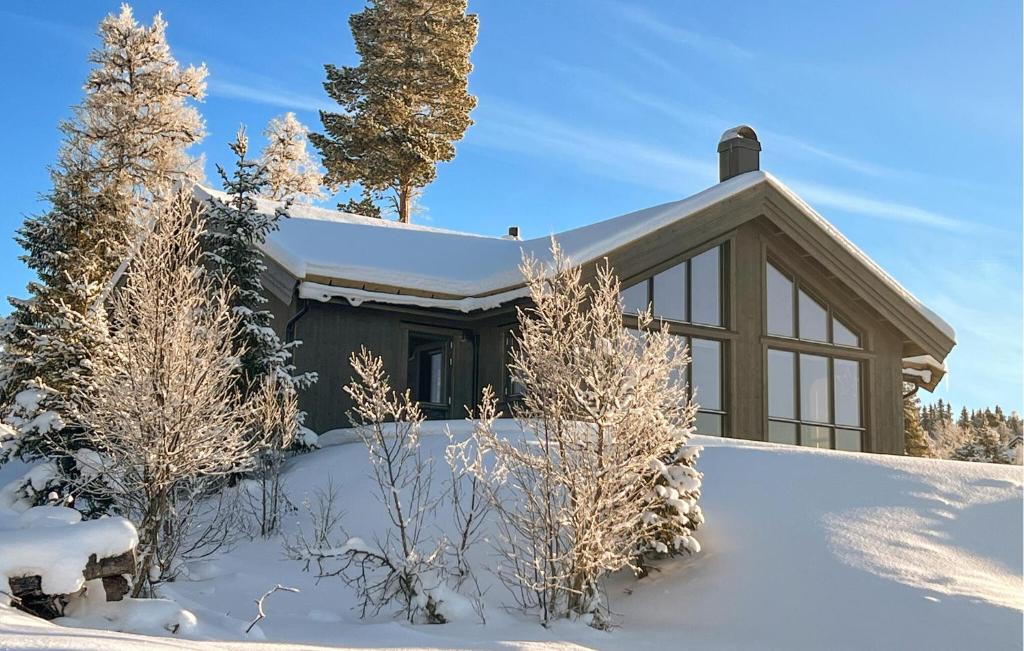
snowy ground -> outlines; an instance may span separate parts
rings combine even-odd
[[[168,586],[165,592],[199,620],[191,635],[218,641],[201,642],[57,626],[0,607],[0,649],[238,649],[254,645],[239,633],[255,613],[254,599],[276,583],[299,587],[301,594],[277,593],[267,600],[268,617],[260,624],[267,648],[366,647],[442,649],[907,649],[1009,649],[1022,647],[1022,468],[834,452],[699,437],[706,448],[698,466],[705,474],[703,504],[708,524],[697,533],[704,550],[699,556],[665,563],[661,572],[641,581],[616,576],[607,586],[611,604],[621,625],[609,633],[566,621],[546,631],[527,616],[502,611],[503,589],[496,584],[486,595],[486,626],[472,616],[441,626],[412,626],[386,616],[364,622],[352,611],[352,594],[337,578],[320,581],[284,556],[280,540],[245,542],[219,557],[192,565],[190,578]],[[296,505],[331,480],[342,494],[348,533],[368,537],[380,522],[370,490],[364,449],[358,444],[341,444],[290,460],[287,470],[288,491]],[[444,437],[426,436],[424,446],[440,459]],[[287,517],[287,529],[294,529],[299,513]]]

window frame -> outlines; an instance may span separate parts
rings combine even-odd
[[[764,256],[762,268],[762,335],[782,341],[793,341],[854,351],[866,350],[865,332],[841,311],[834,308],[832,301],[824,299],[821,293],[800,280],[798,275],[789,270],[786,265],[779,264],[771,254]],[[771,333],[768,328],[768,264],[791,283],[792,293],[791,299],[793,336]],[[800,325],[800,296],[801,292],[824,309],[826,316],[826,342],[802,337]],[[857,338],[858,345],[835,343],[834,324],[835,320],[839,321],[847,330]]]
[[[719,416],[721,420],[721,433],[717,435],[711,434],[707,436],[730,437],[730,421],[729,400],[727,376],[728,371],[727,358],[729,345],[727,340],[687,334],[674,335],[685,339],[687,350],[690,357],[690,362],[687,367],[686,379],[687,389],[687,401],[692,401],[694,393],[693,352],[692,342],[694,338],[718,343],[719,385],[719,409],[709,409],[700,407],[697,412]],[[693,433],[702,434],[695,429]],[[694,424],[696,428],[696,419]]]
[[[619,294],[642,284],[646,286],[646,304],[650,307],[653,321],[695,328],[705,328],[717,331],[728,331],[730,326],[731,270],[731,237],[715,240],[708,244],[672,258],[637,275],[642,277],[640,281],[626,285],[624,282]],[[718,325],[697,322],[693,321],[693,283],[692,260],[697,257],[714,249],[718,249],[718,278],[719,284]],[[687,320],[681,320],[662,317],[656,313],[656,298],[654,290],[654,276],[680,265],[685,265],[685,296],[684,307]],[[636,313],[626,310],[624,316],[636,317]]]
[[[764,361],[765,369],[765,404],[766,424],[764,437],[766,442],[770,442],[768,433],[771,422],[789,423],[796,426],[796,445],[802,446],[802,426],[829,428],[829,449],[836,450],[836,430],[858,431],[860,435],[860,452],[866,451],[868,438],[865,377],[866,373],[866,360],[842,355],[831,355],[822,351],[805,351],[789,349],[768,345],[765,349]],[[824,358],[826,362],[826,381],[829,392],[828,409],[828,422],[804,419],[802,412],[801,355],[808,355]],[[772,350],[794,355],[793,374],[793,418],[771,416],[768,398],[771,376],[769,370],[769,355]],[[860,426],[842,425],[836,423],[835,363],[837,359],[856,363],[858,370],[858,389],[857,404]]]

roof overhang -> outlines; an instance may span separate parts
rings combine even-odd
[[[903,358],[903,381],[929,391],[933,391],[947,372],[947,368],[944,362],[940,362],[930,355],[920,355]]]

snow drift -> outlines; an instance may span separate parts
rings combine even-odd
[[[621,575],[608,582],[608,596],[620,626],[609,633],[566,621],[544,630],[535,620],[500,608],[508,600],[497,583],[484,595],[486,625],[472,613],[444,626],[410,626],[386,616],[361,621],[351,609],[355,599],[340,581],[316,578],[283,556],[280,540],[248,542],[218,557],[190,565],[190,576],[163,591],[203,622],[215,621],[218,627],[197,627],[191,636],[212,637],[211,630],[242,630],[255,613],[254,599],[277,583],[299,587],[301,594],[276,594],[267,604],[267,618],[260,623],[268,649],[287,644],[361,648],[560,649],[906,649],[1020,648],[1024,590],[1021,554],[1023,469],[1015,467],[825,451],[695,436],[692,442],[706,446],[698,468],[705,474],[702,500],[708,523],[699,531],[703,551],[696,556],[662,563],[659,571],[640,581]],[[347,532],[372,537],[383,516],[371,497],[365,449],[359,443],[327,444],[351,439],[339,433],[322,439],[327,448],[290,460],[284,481],[293,503],[300,505],[331,483],[338,489]],[[75,629],[44,623],[8,609],[0,609],[0,647],[81,649],[142,648],[205,648],[205,643]],[[423,446],[440,462],[445,439],[439,423],[427,423]],[[208,648],[250,648],[251,640],[222,638]],[[487,549],[478,550],[481,580],[490,584]],[[285,528],[294,530],[302,510],[285,518]],[[500,426],[514,436],[515,424],[505,421]],[[465,434],[466,424],[451,424]]]

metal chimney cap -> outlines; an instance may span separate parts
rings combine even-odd
[[[724,143],[728,141],[739,139],[751,140],[758,143],[758,139],[756,133],[753,128],[748,125],[740,125],[724,131],[720,139],[720,143]]]

